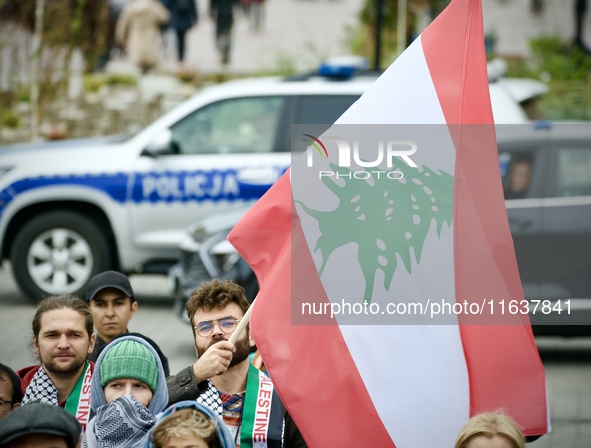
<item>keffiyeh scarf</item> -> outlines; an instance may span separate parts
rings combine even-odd
[[[90,421],[82,444],[83,448],[138,448],[143,447],[143,443],[146,436],[155,423],[155,417],[149,409],[129,395],[125,395],[98,408],[96,415]]]
[[[81,425],[84,432],[88,422],[90,410],[90,385],[92,378],[92,367],[87,361],[82,373],[66,401],[65,406],[66,411],[74,415]],[[49,404],[59,406],[58,392],[57,388],[42,366],[41,365],[34,375],[25,392],[22,404],[38,401]]]
[[[249,364],[246,392],[243,403],[242,417],[236,434],[234,427],[229,427],[235,439],[236,445],[242,448],[259,447],[278,448],[283,447],[284,429],[284,410],[269,378],[253,366]],[[196,401],[209,407],[221,417],[225,417],[223,404],[219,392],[212,382],[208,380],[208,389],[198,397]]]
[[[26,389],[22,402],[23,405],[27,403],[39,401],[45,403],[58,406],[59,405],[58,398],[58,391],[56,387],[45,371],[42,365],[37,371]]]

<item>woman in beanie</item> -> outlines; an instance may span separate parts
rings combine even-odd
[[[113,340],[101,353],[96,363],[94,374],[92,379],[90,404],[92,417],[87,427],[83,441],[83,447],[94,448],[109,447],[128,448],[141,447],[145,436],[155,423],[155,415],[163,411],[168,401],[168,393],[165,375],[159,356],[152,346],[142,338],[131,336],[125,336]]]
[[[177,448],[181,447],[202,448],[235,448],[235,444],[229,431],[218,414],[206,406],[196,401],[182,401],[172,405],[159,415],[155,425],[151,430],[145,441],[144,448]]]

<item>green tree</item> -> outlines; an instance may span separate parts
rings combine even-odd
[[[375,32],[377,13],[377,0],[365,0],[359,16],[360,25],[350,38],[349,44],[353,53],[365,56],[369,59],[373,59],[375,44]],[[450,0],[407,0],[406,37],[407,46],[422,31],[421,26],[424,22],[426,16],[434,18],[448,5]],[[381,60],[388,66],[397,56],[397,34],[398,12],[398,0],[384,0],[382,15],[382,31],[381,35],[382,49]]]
[[[108,40],[108,0],[46,0],[43,24],[43,46],[66,48],[69,54],[74,48],[81,47],[86,63],[87,70],[92,70],[101,54],[105,51]],[[17,23],[32,33],[35,28],[35,1],[9,0],[0,0],[0,23],[7,22]]]

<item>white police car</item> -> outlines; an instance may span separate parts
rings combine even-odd
[[[252,203],[265,192],[290,164],[290,124],[331,123],[363,93],[376,78],[377,74],[357,75],[346,79],[337,71],[337,81],[323,76],[305,76],[288,79],[266,78],[230,82],[205,89],[132,137],[65,141],[0,148],[0,255],[12,262],[14,276],[20,288],[33,299],[48,294],[81,292],[92,275],[106,269],[117,269],[123,272],[166,272],[178,256],[178,244],[188,224],[208,215]],[[513,84],[509,79],[490,83],[493,112],[498,122],[524,122],[527,118],[519,103],[546,90],[540,82]]]

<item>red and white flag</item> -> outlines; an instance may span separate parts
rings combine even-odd
[[[422,146],[411,156],[416,168],[397,158],[405,179],[336,180],[332,175],[296,183],[295,163],[304,165],[305,156],[295,159],[291,171],[285,174],[239,222],[228,238],[255,270],[261,288],[251,317],[251,331],[278,392],[310,448],[366,446],[409,448],[450,448],[467,418],[480,412],[501,410],[515,419],[526,435],[546,434],[550,429],[544,370],[538,354],[527,316],[513,315],[501,322],[508,325],[473,325],[470,315],[453,315],[453,324],[437,325],[424,315],[411,325],[350,324],[339,315],[304,316],[302,304],[311,301],[329,311],[346,296],[381,308],[413,298],[425,305],[443,300],[480,305],[489,319],[501,312],[500,301],[505,299],[505,314],[510,300],[524,299],[503,199],[487,77],[480,0],[453,0],[448,7],[338,121],[336,125],[428,125],[447,132],[436,145]],[[325,167],[335,167],[341,148],[326,153]],[[313,143],[327,142],[323,135]]]

